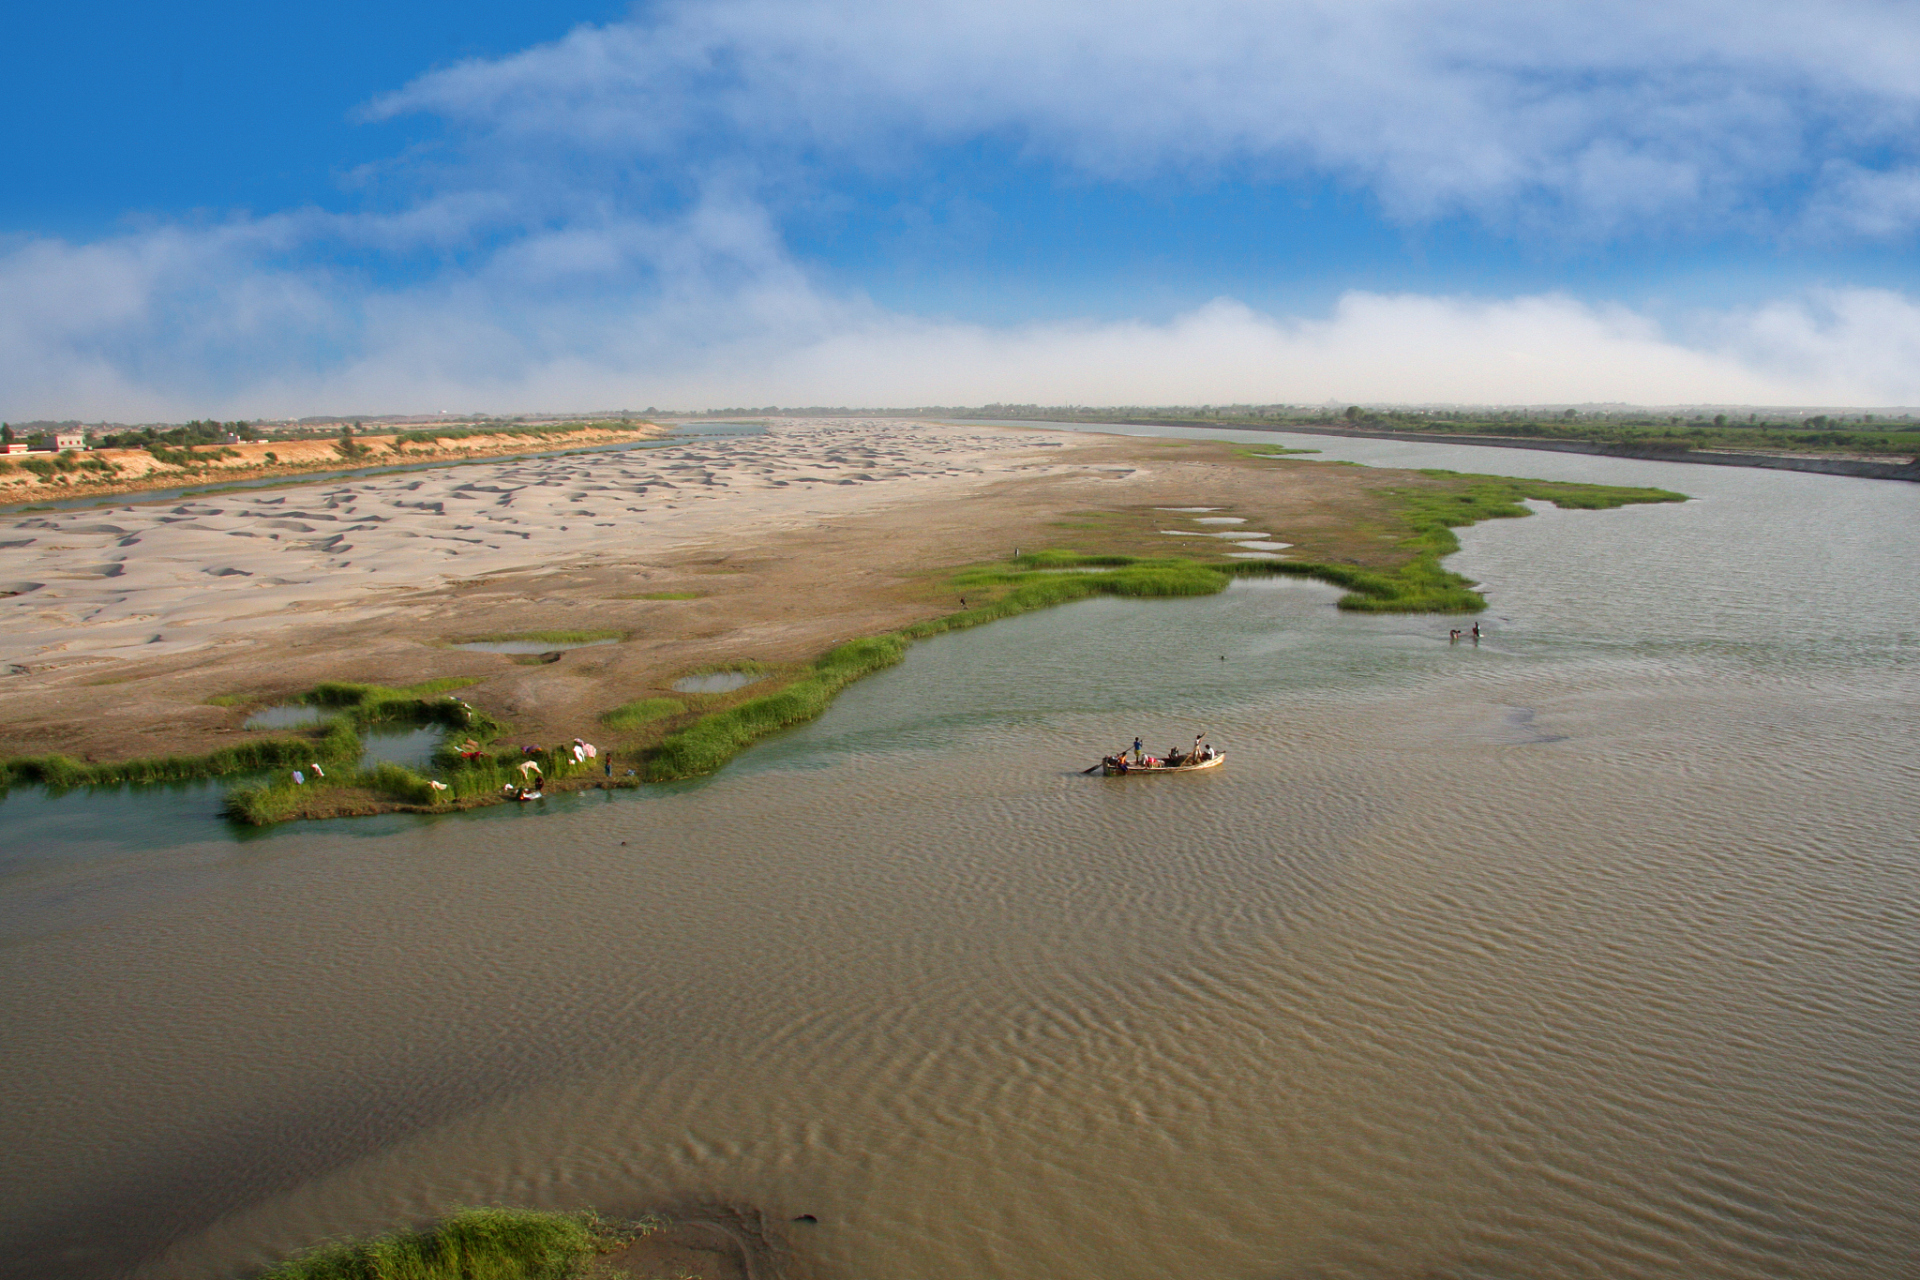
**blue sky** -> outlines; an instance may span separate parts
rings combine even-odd
[[[1629,4],[1438,0],[1186,4],[704,0],[696,4],[343,3],[312,11],[236,4],[46,6],[5,19],[10,101],[0,151],[0,415],[98,418],[749,404],[1321,402],[1904,404],[1920,401],[1920,30],[1906,4],[1700,0]]]

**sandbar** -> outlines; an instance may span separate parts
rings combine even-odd
[[[771,420],[764,435],[702,439],[644,450],[520,458],[203,497],[0,516],[0,599],[0,754],[59,752],[89,760],[210,751],[237,742],[246,710],[332,679],[398,685],[451,676],[479,681],[463,695],[532,740],[590,736],[598,714],[632,699],[671,693],[672,681],[711,663],[808,661],[836,643],[953,611],[941,571],[1053,545],[1160,555],[1233,552],[1227,540],[1162,537],[1170,508],[1206,506],[1318,554],[1360,564],[1392,557],[1354,532],[1377,514],[1379,491],[1408,473],[1249,460],[1235,445],[1120,438],[1058,430],[868,418]],[[572,649],[543,664],[449,647],[473,637],[592,629],[620,634],[622,643]]]

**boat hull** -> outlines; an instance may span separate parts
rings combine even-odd
[[[1202,771],[1216,768],[1225,763],[1225,753],[1219,753],[1210,759],[1194,763],[1175,766],[1130,766],[1124,769],[1109,765],[1102,764],[1103,776],[1156,775]]]

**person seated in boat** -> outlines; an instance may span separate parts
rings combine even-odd
[[[1164,757],[1165,762],[1168,767],[1178,767],[1188,759],[1180,753],[1177,748],[1169,748]]]

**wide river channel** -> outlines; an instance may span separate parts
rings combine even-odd
[[[216,821],[217,789],[7,797],[0,819],[0,1275],[45,1280],[233,1277],[328,1236],[382,1229],[476,1202],[628,1211],[659,1204],[738,1203],[791,1219],[797,1273],[823,1280],[1207,1280],[1913,1277],[1920,1237],[1920,485],[1543,453],[1259,434],[1336,460],[1666,486],[1695,502],[1495,521],[1467,531],[1452,566],[1487,585],[1484,642],[1449,645],[1450,618],[1341,616],[1319,584],[1250,582],[1203,601],[1086,603],[935,640],[845,694],[823,720],[757,748],[705,783],[458,816],[295,825],[243,840]],[[1157,750],[1206,729],[1230,760],[1205,776],[1101,779],[1077,771],[1139,733]]]

